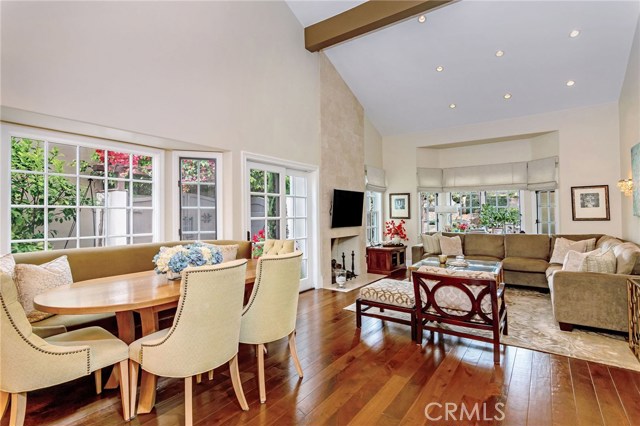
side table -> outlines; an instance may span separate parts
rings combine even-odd
[[[406,269],[406,246],[401,245],[399,246],[390,246],[368,247],[366,248],[367,258],[367,271],[370,273],[388,275],[401,269]]]

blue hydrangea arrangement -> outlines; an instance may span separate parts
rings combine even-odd
[[[155,265],[155,270],[158,274],[171,272],[174,273],[179,273],[186,268],[190,266],[199,266],[217,264],[221,263],[223,259],[221,251],[217,246],[200,242],[196,242],[185,246],[181,245],[170,247],[161,247],[159,253],[154,256],[153,261]]]

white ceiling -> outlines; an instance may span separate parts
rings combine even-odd
[[[413,18],[330,48],[324,51],[363,106],[368,117],[384,136],[430,131],[437,128],[457,126],[615,101],[619,98],[640,9],[639,1],[497,1],[464,0],[427,13],[427,23],[421,24]],[[363,1],[288,1],[289,6],[304,27],[358,5]],[[577,38],[569,38],[569,31],[578,29],[582,32]],[[506,52],[500,59],[494,55],[497,49]],[[566,87],[567,80],[575,80],[574,87]],[[509,101],[503,99],[504,93],[512,93]],[[437,73],[435,68],[440,65],[446,69]],[[455,103],[457,108],[449,109],[450,103]]]

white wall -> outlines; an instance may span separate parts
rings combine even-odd
[[[632,178],[630,152],[632,146],[640,142],[640,18],[634,37],[624,82],[619,99],[620,141],[620,158],[621,178]],[[633,215],[632,197],[622,197],[622,234],[623,238],[640,243],[640,218]],[[634,182],[637,187],[640,182]]]
[[[201,145],[224,153],[225,169],[224,230],[226,238],[242,238],[240,183],[240,154],[242,150],[315,165],[319,165],[319,105],[317,56],[303,49],[303,29],[284,2],[258,2],[2,2],[1,102],[3,106]]]
[[[566,110],[453,128],[442,129],[427,133],[395,136],[383,138],[383,158],[389,184],[389,192],[412,192],[412,217],[408,222],[408,229],[411,239],[410,244],[417,243],[418,226],[417,193],[416,171],[414,165],[419,157],[416,153],[416,148],[473,140],[501,138],[517,135],[557,131],[559,163],[559,233],[605,233],[618,236],[622,230],[620,194],[616,186],[620,172],[620,157],[618,111],[618,103],[609,103],[585,108]],[[572,221],[570,187],[575,186],[609,184],[611,221]],[[535,154],[542,154],[551,150],[553,135],[540,139],[541,149]],[[533,155],[533,149],[527,155]],[[426,160],[420,155],[421,161]]]
[[[382,142],[383,140],[381,135],[365,114],[364,121],[364,164],[380,168],[383,168],[382,151]]]

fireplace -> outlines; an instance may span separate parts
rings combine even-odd
[[[350,237],[331,238],[331,284],[335,283],[335,269],[344,269],[346,272],[347,281],[354,279],[360,274],[360,236],[348,236]]]

